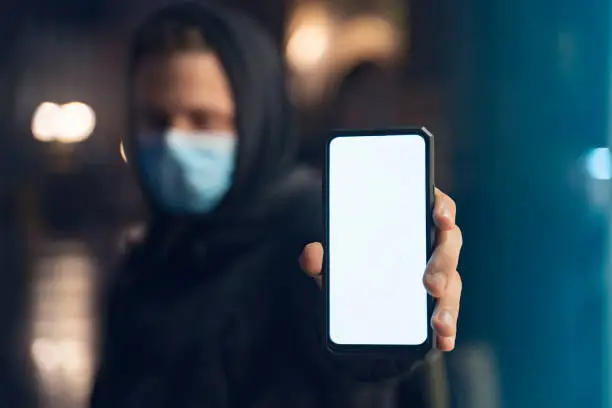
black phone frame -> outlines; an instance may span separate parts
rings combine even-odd
[[[426,150],[426,194],[427,200],[426,229],[428,245],[427,252],[428,261],[435,247],[435,225],[433,219],[433,212],[435,191],[434,178],[434,135],[424,127],[407,127],[405,128],[367,129],[336,130],[332,131],[326,142],[326,153],[323,190],[325,213],[325,236],[323,244],[325,249],[323,272],[323,284],[325,296],[325,320],[324,337],[327,350],[335,354],[353,354],[379,356],[384,355],[398,357],[419,359],[424,357],[429,350],[437,345],[433,330],[430,323],[434,308],[434,300],[431,295],[427,295],[428,332],[426,341],[419,345],[342,345],[334,343],[330,338],[329,328],[330,304],[330,290],[327,277],[329,273],[329,178],[330,142],[339,137],[397,136],[402,135],[421,136],[425,142]]]

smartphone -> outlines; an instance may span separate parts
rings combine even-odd
[[[326,341],[328,349],[337,353],[367,352],[371,353],[399,352],[403,355],[412,352],[423,355],[433,346],[432,332],[430,324],[433,302],[423,285],[423,275],[434,244],[434,230],[432,214],[434,190],[433,177],[433,135],[425,128],[410,129],[334,131],[328,140],[325,177],[326,229],[324,281],[326,293]]]

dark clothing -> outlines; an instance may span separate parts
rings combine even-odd
[[[176,18],[202,27],[209,42],[214,46],[230,76],[237,102],[239,139],[238,162],[233,187],[217,211],[204,217],[170,217],[152,201],[152,221],[144,239],[130,250],[110,292],[100,368],[92,396],[92,408],[254,408],[393,407],[398,380],[406,378],[403,395],[410,394],[411,405],[402,408],[423,408],[420,376],[409,371],[410,366],[393,361],[342,361],[327,354],[321,339],[322,295],[315,282],[299,270],[297,259],[305,243],[321,240],[323,229],[321,183],[317,176],[293,163],[296,136],[291,126],[291,110],[285,96],[282,66],[271,42],[250,20],[238,15],[187,4],[166,9],[152,18]]]
[[[167,246],[155,248],[153,242],[134,247],[113,291],[107,322],[105,350],[93,397],[92,408],[173,407],[179,408],[200,407],[280,408],[285,407],[382,408],[396,406],[382,401],[395,399],[395,376],[404,372],[390,362],[360,363],[349,366],[328,356],[319,337],[318,318],[322,317],[321,295],[313,280],[298,269],[297,258],[304,244],[311,241],[300,224],[302,220],[311,220],[301,201],[287,206],[287,212],[264,231],[253,229],[240,236],[217,235],[213,239],[187,228],[187,232],[178,232]],[[422,408],[420,389],[403,391],[412,394],[410,408]],[[419,387],[421,383],[411,382],[407,387]]]

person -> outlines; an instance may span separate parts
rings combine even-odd
[[[414,362],[378,360],[341,360],[329,355],[319,341],[320,285],[323,249],[320,243],[323,228],[320,178],[308,169],[298,166],[295,159],[297,138],[285,89],[282,62],[269,37],[250,19],[236,12],[192,3],[164,7],[148,19],[136,32],[131,55],[130,132],[123,145],[150,210],[150,221],[141,240],[132,244],[111,288],[103,325],[100,364],[91,396],[91,408],[168,407],[232,407],[251,408],[302,407],[366,407],[362,394],[366,388],[374,396],[393,378],[406,375]],[[461,283],[456,268],[461,242],[459,229],[454,225],[455,207],[451,199],[437,191],[434,215],[439,228],[439,241],[424,281],[439,303],[433,322],[441,350],[453,349]],[[373,397],[373,406],[380,407],[381,397]]]
[[[397,92],[394,69],[372,62],[362,62],[347,73],[330,95],[329,99],[318,107],[318,112],[310,112],[311,118],[306,118],[307,129],[302,129],[305,133],[304,141],[300,154],[300,159],[304,162],[323,172],[325,160],[325,147],[329,129],[357,129],[389,127],[396,122]]]

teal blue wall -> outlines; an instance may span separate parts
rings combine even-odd
[[[457,182],[452,188],[460,209],[460,223],[464,226],[465,248],[460,268],[466,281],[460,329],[464,340],[485,340],[491,343],[498,355],[502,379],[503,406],[509,408],[587,408],[604,406],[604,339],[606,291],[604,287],[605,219],[590,209],[584,189],[574,173],[580,155],[589,149],[607,145],[611,6],[602,0],[468,0],[452,6],[456,17],[452,27],[456,40],[452,61],[454,97],[452,111],[458,148],[453,161]]]

